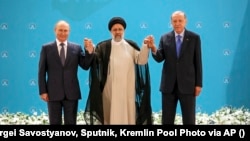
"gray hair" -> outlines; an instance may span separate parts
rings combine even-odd
[[[173,16],[176,15],[183,15],[186,20],[186,14],[182,11],[178,10],[178,11],[173,12],[171,16],[171,20]]]

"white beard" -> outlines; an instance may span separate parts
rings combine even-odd
[[[120,38],[120,36],[116,36],[116,37],[112,34],[111,34],[113,41],[118,42],[120,42],[123,38],[124,40],[124,32]]]

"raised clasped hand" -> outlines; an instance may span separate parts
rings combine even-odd
[[[146,45],[150,48],[154,47],[154,39],[153,35],[151,35],[147,36],[144,40],[144,44],[148,44]]]
[[[84,46],[86,50],[90,53],[92,53],[94,49],[94,44],[93,44],[91,39],[87,38],[84,38]]]

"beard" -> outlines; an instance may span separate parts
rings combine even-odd
[[[112,33],[112,38],[115,42],[119,42],[124,38],[124,34],[118,35],[113,35]]]

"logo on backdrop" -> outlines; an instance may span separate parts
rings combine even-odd
[[[9,85],[9,81],[7,79],[3,79],[1,82],[1,85],[5,87],[7,87]]]
[[[2,23],[0,27],[2,30],[7,30],[8,28],[8,24],[6,23]]]
[[[33,115],[37,115],[37,109],[35,107],[31,107],[30,110],[30,111]]]
[[[37,26],[36,25],[35,23],[30,23],[28,26],[29,29],[31,30],[35,30]]]
[[[141,29],[144,29],[148,28],[148,27],[147,23],[141,23],[140,26]]]
[[[224,84],[226,84],[230,83],[230,78],[229,77],[225,77],[223,81]]]
[[[36,56],[36,52],[34,51],[30,51],[29,54],[30,59],[31,58],[35,58]]]
[[[197,22],[196,24],[196,28],[202,28],[202,23],[201,22]]]
[[[29,85],[32,86],[36,86],[37,83],[35,79],[31,79],[30,81],[29,79]]]
[[[90,23],[86,23],[85,25],[85,29],[92,29],[92,24]]]
[[[223,27],[226,28],[230,28],[230,24],[231,26],[230,22],[227,21],[223,23]]]
[[[8,52],[6,51],[2,51],[1,54],[2,59],[3,58],[7,58],[8,56]]]
[[[225,49],[224,51],[223,49],[223,54],[224,56],[228,56],[231,55],[231,51],[229,49]]]
[[[2,109],[2,113],[8,113],[8,111],[9,111],[7,107],[3,107]]]

